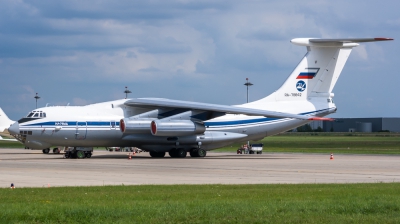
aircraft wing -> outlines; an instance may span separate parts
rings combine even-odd
[[[223,105],[203,103],[196,102],[175,100],[159,98],[137,98],[128,100],[124,103],[126,106],[147,108],[151,108],[158,109],[156,108],[174,109],[197,110],[201,111],[210,112],[218,112],[224,114],[243,114],[253,116],[263,116],[273,118],[291,118],[305,120],[333,120],[330,118],[316,117],[287,113],[256,109],[234,106]]]

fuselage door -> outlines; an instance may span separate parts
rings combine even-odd
[[[82,140],[86,138],[87,130],[87,122],[77,122],[76,127],[76,131],[75,135],[77,140]]]
[[[115,121],[111,121],[110,124],[110,126],[111,130],[115,130],[116,128],[116,122]]]

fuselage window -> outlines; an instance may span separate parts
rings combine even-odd
[[[43,113],[43,117],[46,117],[46,113]]]
[[[34,113],[31,112],[27,117],[32,117]]]
[[[40,115],[37,113],[35,113],[33,117],[38,117]]]
[[[40,113],[40,117],[43,117],[42,114],[43,113]]]

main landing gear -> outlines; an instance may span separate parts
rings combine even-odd
[[[207,152],[206,151],[206,150],[199,148],[193,148],[190,152],[190,156],[193,157],[205,157]]]
[[[151,157],[158,158],[163,158],[164,157],[166,153],[164,152],[160,152],[150,151],[149,153]]]
[[[171,149],[169,152],[170,157],[175,158],[184,158],[187,156],[187,152],[185,149],[181,148],[173,148],[175,149]],[[191,157],[205,157],[207,152],[205,151],[207,150],[196,148],[194,148],[189,151]],[[164,152],[160,152],[150,151],[150,156],[156,158],[162,158],[164,157],[166,153]]]

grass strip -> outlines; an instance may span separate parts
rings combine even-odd
[[[279,223],[400,223],[400,183],[376,183],[374,184],[309,184],[291,185],[287,184],[269,185],[160,185],[81,187],[35,188],[0,189],[0,223]]]
[[[268,137],[256,142],[264,144],[264,151],[269,152],[285,152],[308,153],[328,153],[332,152],[337,153],[362,154],[400,154],[400,135],[329,135],[301,134],[297,135],[291,134],[286,134],[284,135],[280,135]],[[242,144],[246,144],[246,142],[235,144],[222,148],[216,150],[222,152],[236,151]]]

